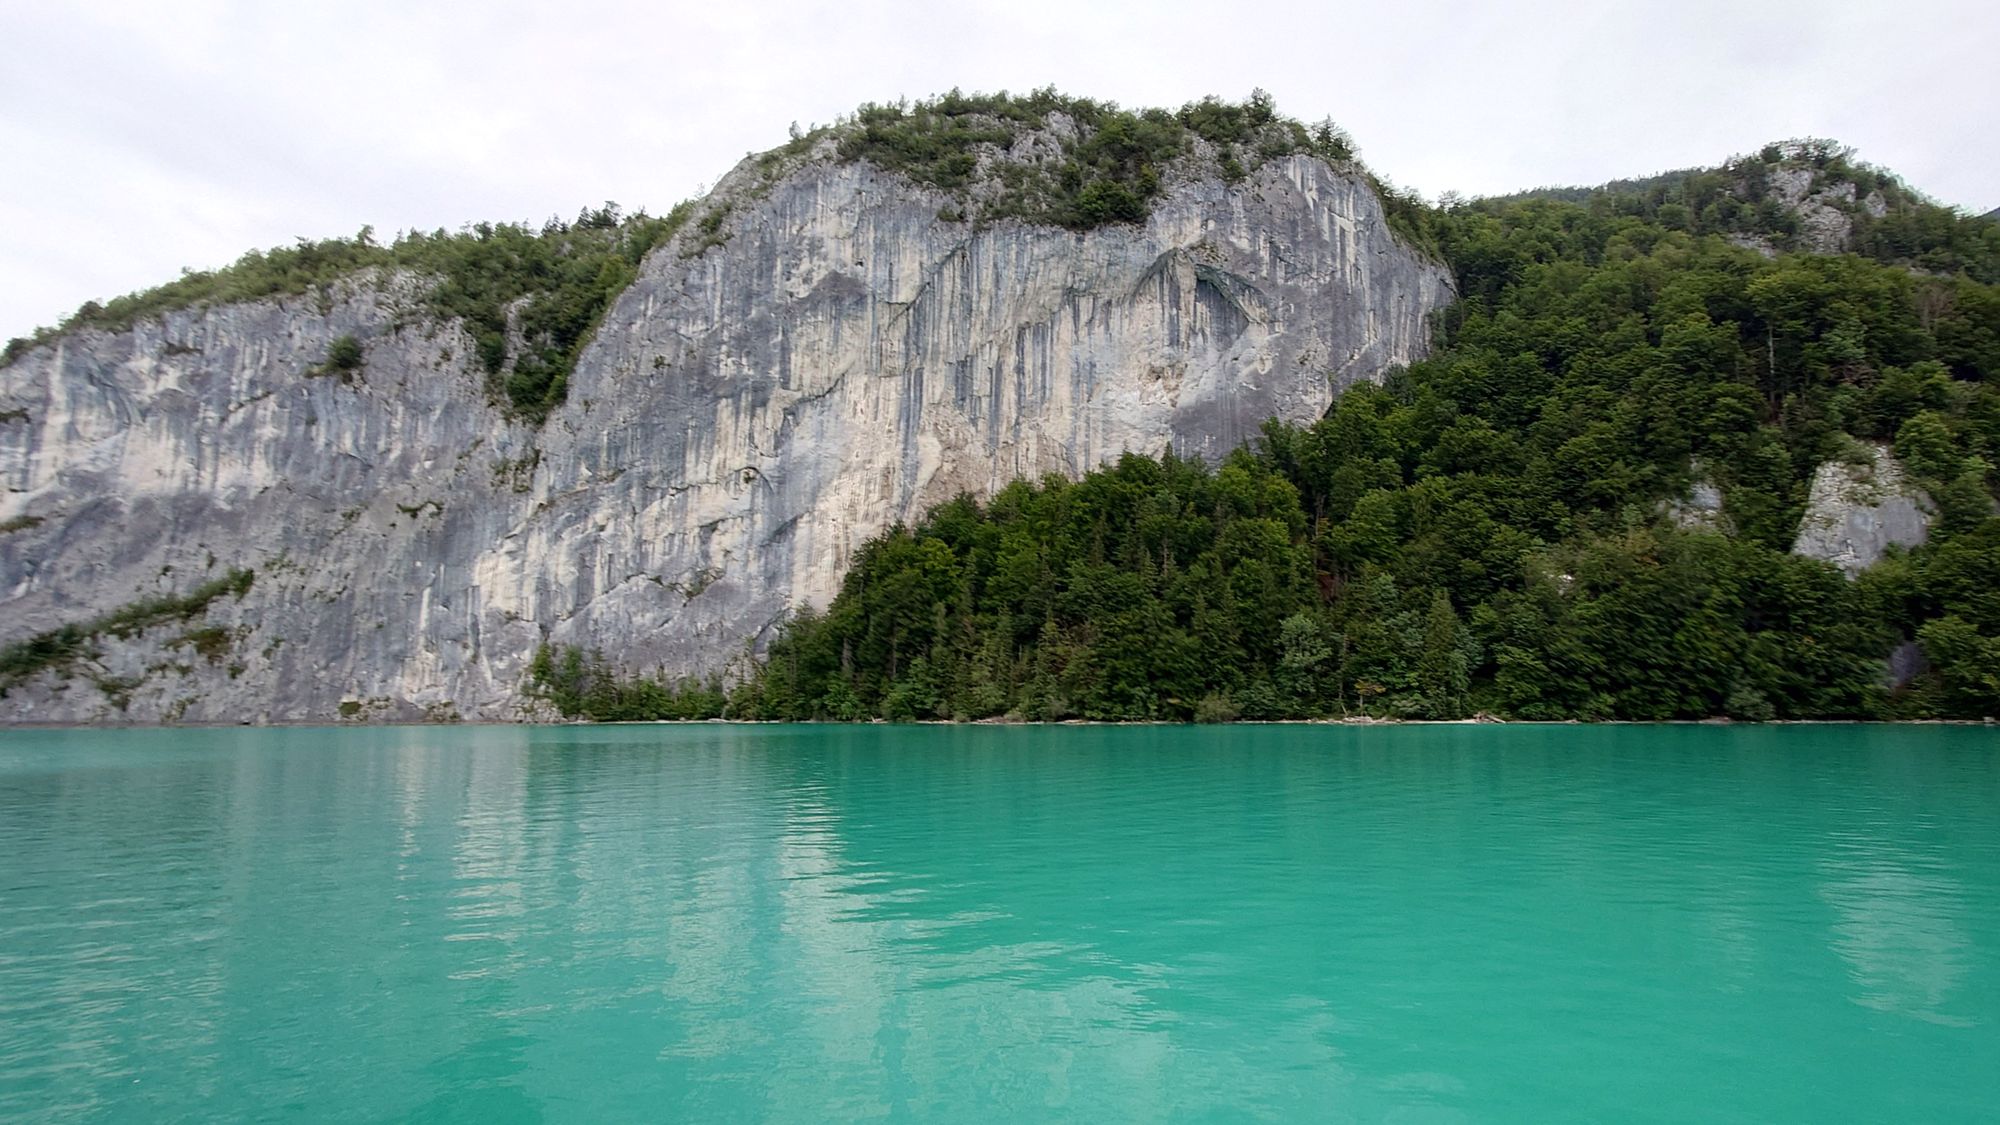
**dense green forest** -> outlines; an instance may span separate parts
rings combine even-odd
[[[1537,199],[1613,208],[1618,213],[1651,219],[1668,228],[1695,234],[1718,234],[1749,238],[1773,250],[1804,250],[1800,217],[1775,188],[1777,178],[1786,172],[1803,178],[1805,194],[1843,214],[1852,227],[1846,248],[1877,261],[1908,265],[1931,273],[1964,274],[1987,284],[2000,284],[2000,228],[1990,216],[1974,219],[1932,203],[1889,172],[1854,161],[1852,151],[1830,140],[1811,138],[1767,145],[1757,154],[1734,158],[1718,168],[1678,171],[1591,188],[1543,188],[1483,202],[1490,211]]]
[[[797,615],[742,683],[677,684],[621,678],[600,655],[544,649],[532,670],[533,688],[567,714],[595,718],[960,718],[1229,720],[1347,715],[1612,719],[1986,716],[2000,709],[2000,522],[1994,504],[2000,428],[2000,228],[1933,206],[1824,141],[1772,148],[1727,166],[1564,199],[1538,195],[1437,207],[1419,218],[1455,268],[1463,299],[1445,316],[1433,356],[1374,385],[1349,388],[1313,426],[1266,425],[1261,440],[1213,467],[1172,455],[1130,455],[1077,481],[1016,482],[982,505],[964,497],[866,545],[829,609]],[[1789,554],[1814,468],[1826,459],[1866,460],[1865,442],[1887,442],[1939,509],[1931,541],[1848,580],[1831,565]],[[1848,183],[1895,198],[1880,218],[1855,205],[1852,254],[1769,253],[1797,231],[1763,186],[1780,166],[1810,168],[1815,188]],[[1671,508],[1699,480],[1724,496],[1719,527],[1684,529]],[[1890,687],[1885,654],[1914,639],[1930,662],[1911,682]]]

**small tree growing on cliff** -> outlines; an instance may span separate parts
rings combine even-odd
[[[350,333],[336,339],[330,344],[325,362],[318,368],[308,373],[316,375],[338,375],[344,383],[352,383],[363,365],[364,354],[360,341]]]

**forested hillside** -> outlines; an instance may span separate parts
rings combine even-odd
[[[1216,466],[1138,452],[1079,481],[1016,482],[984,505],[963,498],[866,546],[828,611],[800,614],[740,685],[624,681],[590,653],[545,650],[534,668],[535,689],[567,713],[590,717],[944,718],[1253,719],[1347,715],[1610,719],[1984,716],[2000,708],[2000,525],[1993,512],[2000,429],[2000,225],[1941,209],[1823,141],[1774,147],[1726,166],[1589,192],[1453,204],[1415,217],[1455,267],[1463,299],[1440,326],[1435,354],[1378,386],[1352,388],[1312,427],[1267,426],[1260,441]],[[1867,460],[1866,442],[1887,442],[1938,508],[1929,543],[1848,579],[1830,564],[1789,554],[1813,469],[1825,460]],[[1818,200],[1820,236],[1834,213],[1851,253],[1795,253],[1800,213],[1779,190],[1787,182]],[[1884,657],[1914,639],[1929,665],[1909,682],[1891,686]],[[1675,517],[1693,485],[1718,488],[1722,512],[1705,524]]]

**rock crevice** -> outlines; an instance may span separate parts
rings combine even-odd
[[[249,593],[208,609],[233,640],[226,660],[168,659],[166,636],[114,640],[98,659],[120,690],[99,690],[84,667],[11,684],[0,721],[195,721],[521,717],[525,666],[542,641],[598,647],[630,670],[704,674],[763,640],[790,609],[829,601],[852,552],[871,536],[961,492],[984,496],[1015,477],[1077,472],[1131,450],[1216,458],[1250,438],[1265,418],[1315,419],[1341,387],[1422,355],[1430,314],[1452,299],[1448,271],[1395,239],[1368,184],[1302,154],[1266,163],[1239,185],[1194,178],[1165,191],[1146,222],[1080,233],[1010,221],[975,226],[938,218],[948,198],[866,165],[815,160],[733,202],[715,232],[687,232],[651,253],[579,359],[564,403],[537,429],[494,405],[464,331],[413,316],[415,278],[356,276],[330,296],[173,312],[121,332],[78,331],[30,351],[3,371],[0,435],[0,519],[41,518],[0,537],[0,645],[242,568],[258,573]],[[366,362],[351,381],[308,376],[344,334],[364,343]]]

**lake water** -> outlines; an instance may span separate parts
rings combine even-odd
[[[0,732],[0,1120],[574,1121],[1123,1120],[1948,1122],[2000,1120],[2000,734],[1983,728],[1451,727],[1040,728],[629,726]]]

